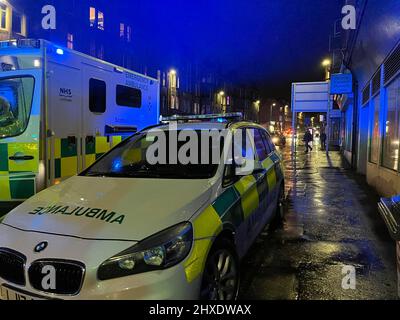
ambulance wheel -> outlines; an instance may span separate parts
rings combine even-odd
[[[280,187],[280,189],[278,197],[277,204],[273,219],[272,220],[270,224],[270,229],[275,230],[283,227],[284,217],[285,197],[285,191],[283,183]]]
[[[200,298],[202,300],[232,301],[237,299],[239,288],[240,279],[239,266],[239,260],[234,247],[229,240],[221,239],[216,242],[211,250],[206,262],[201,287]]]

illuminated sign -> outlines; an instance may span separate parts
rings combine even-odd
[[[353,89],[353,83],[352,74],[348,73],[344,74],[331,74],[330,93],[331,95],[338,94],[348,94],[352,93]]]

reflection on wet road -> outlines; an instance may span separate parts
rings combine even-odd
[[[259,238],[248,255],[243,259],[242,272],[241,299],[397,299],[397,281],[395,247],[377,210],[378,196],[365,183],[363,178],[350,171],[338,152],[330,152],[329,156],[319,150],[307,155],[299,150],[295,158],[291,158],[290,147],[286,147],[282,152],[285,158],[287,202],[284,229],[275,231],[266,231]],[[356,290],[342,288],[343,266],[353,266],[356,271]]]

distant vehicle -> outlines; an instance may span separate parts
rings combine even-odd
[[[17,41],[0,41],[0,201],[9,204],[22,201],[44,189],[76,174],[90,165],[99,157],[128,136],[149,125],[159,123],[159,81],[151,78],[74,51],[64,48],[43,40],[22,39]]]
[[[286,138],[284,134],[282,133],[275,133],[271,135],[272,142],[277,146],[285,146],[286,144]]]
[[[175,128],[165,124],[152,128],[165,132],[167,145],[171,138],[188,129],[199,135],[210,130],[226,130],[245,134],[249,128],[254,132],[254,144],[242,144],[239,149],[246,148],[254,157],[254,167],[241,176],[237,171],[243,164],[221,160],[219,164],[150,164],[143,156],[154,142],[146,129],[125,140],[103,156],[85,171],[32,197],[8,214],[0,225],[0,298],[13,300],[46,299],[154,299],[159,300],[178,299],[233,300],[237,297],[240,280],[240,262],[265,226],[269,224],[279,225],[283,217],[283,205],[285,194],[282,160],[265,129],[254,123],[237,121],[227,122],[211,121],[187,123],[173,117],[178,122]],[[47,285],[45,270],[54,270],[54,286]],[[222,145],[236,145],[235,139],[221,140]],[[225,153],[221,151],[221,159],[225,159]],[[215,144],[205,148],[215,148]],[[228,159],[234,156],[227,154]]]

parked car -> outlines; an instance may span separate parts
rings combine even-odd
[[[0,225],[0,286],[2,299],[168,299],[234,300],[237,296],[240,279],[240,262],[261,231],[269,224],[279,224],[283,216],[284,180],[281,159],[275,148],[267,131],[257,124],[238,121],[217,121],[185,122],[176,117],[177,126],[173,131],[166,123],[143,130],[120,143],[80,174],[38,193],[8,214]],[[193,130],[198,134],[212,129],[235,131],[253,129],[255,142],[251,147],[255,155],[254,168],[246,175],[238,175],[237,170],[242,164],[221,162],[217,164],[152,164],[143,156],[155,142],[148,140],[149,132],[155,129],[165,132],[167,137],[188,130]]]
[[[286,144],[286,138],[284,134],[282,133],[275,133],[271,135],[272,141],[276,146],[285,146]]]

